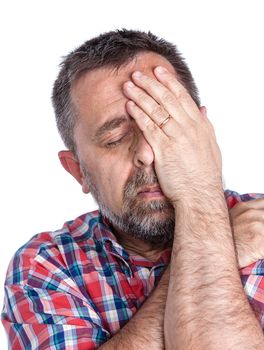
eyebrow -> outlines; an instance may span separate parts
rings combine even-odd
[[[129,122],[129,121],[128,117],[124,116],[119,116],[121,117],[116,117],[108,121],[107,121],[97,129],[93,138],[93,140],[97,139],[101,137],[107,132],[111,131],[119,127],[123,124]]]

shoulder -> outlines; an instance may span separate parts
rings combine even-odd
[[[62,268],[65,264],[65,253],[70,251],[79,250],[84,243],[91,248],[96,244],[94,233],[101,220],[98,210],[82,215],[73,220],[65,222],[61,229],[54,231],[50,231],[42,232],[33,236],[30,240],[17,250],[14,255],[9,264],[6,277],[6,284],[22,284],[27,282],[30,272],[37,266],[43,265],[52,267],[56,266]]]

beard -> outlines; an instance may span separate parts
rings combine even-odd
[[[84,180],[89,187],[91,193],[98,205],[102,215],[109,220],[112,225],[125,233],[133,236],[133,237],[150,243],[157,244],[161,243],[166,244],[172,242],[174,234],[175,220],[174,208],[167,198],[148,200],[145,201],[138,198],[138,189],[143,186],[158,186],[158,180],[154,170],[151,174],[147,174],[142,170],[140,170],[132,177],[127,182],[124,189],[123,200],[123,206],[120,213],[113,212],[109,206],[105,202],[103,194],[96,185],[88,171],[82,164],[81,168],[84,176]]]

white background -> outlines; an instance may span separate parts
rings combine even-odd
[[[0,73],[1,102],[0,107],[1,192],[0,299],[2,303],[4,278],[8,262],[15,251],[35,233],[45,230],[53,230],[61,227],[64,222],[96,207],[91,198],[82,194],[80,186],[61,168],[56,154],[63,146],[57,133],[50,98],[52,85],[58,71],[60,58],[89,38],[105,31],[124,27],[134,29],[148,30],[177,44],[187,59],[199,87],[203,104],[207,106],[210,119],[214,125],[223,156],[226,187],[242,192],[264,192],[263,138],[264,116],[263,106],[264,58],[264,11],[261,0],[254,1],[187,1],[145,1],[141,0],[119,1],[80,1],[76,0],[14,1],[1,2],[0,9],[1,56]],[[4,350],[4,331],[0,326],[0,347]]]

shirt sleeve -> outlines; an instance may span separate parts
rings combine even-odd
[[[264,332],[264,258],[252,264],[251,265],[240,270],[241,279],[243,284],[245,293],[254,312],[256,316],[260,323]]]
[[[9,266],[6,279],[4,306],[2,314],[2,321],[8,336],[9,349],[20,350],[25,349],[32,350],[57,349],[84,350],[95,349],[105,342],[111,336],[105,328],[100,315],[96,310],[91,299],[83,295],[79,287],[64,268],[58,252],[53,248],[49,250],[49,256],[45,258],[45,254],[36,254],[34,247],[28,245],[16,253]]]
[[[245,293],[252,308],[256,316],[260,323],[264,332],[264,259],[262,259],[257,261],[249,266],[245,267],[240,270],[240,274]],[[233,207],[236,203],[240,202],[244,202],[260,198],[264,198],[264,194],[260,193],[239,194],[235,192],[228,190],[226,194],[229,207]]]

